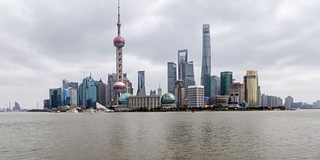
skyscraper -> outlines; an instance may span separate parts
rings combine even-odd
[[[202,60],[201,77],[201,85],[205,85],[206,83],[207,77],[208,79],[211,75],[211,50],[210,33],[210,25],[208,24],[204,24],[203,27],[202,31],[203,39],[202,56]],[[210,86],[204,86],[205,88],[208,87],[212,87]]]
[[[195,85],[194,72],[194,70],[193,61],[188,61],[185,66],[185,73],[183,77],[184,77],[184,81],[185,89],[186,93],[184,94],[188,96],[188,86],[192,86]]]
[[[97,102],[102,105],[105,106],[107,105],[107,100],[106,102],[107,95],[106,97],[107,90],[107,86],[101,79],[97,82],[96,87],[97,85]]]
[[[124,79],[123,80],[124,84],[125,82],[126,88],[124,92],[125,93],[131,93],[129,94],[133,95],[133,92],[132,83],[127,76],[127,73],[124,73],[123,76]]]
[[[167,67],[167,75],[168,79],[167,82],[168,92],[174,94],[175,81],[177,80],[177,71],[176,64],[172,62],[168,62]]]
[[[216,86],[215,88],[216,84],[216,76],[213,76],[207,75],[206,80],[204,86],[204,96],[207,97],[213,97],[215,94]]]
[[[184,77],[183,77],[185,74],[185,66],[187,62],[188,58],[188,50],[186,49],[182,49],[184,50],[178,50],[178,79],[183,81],[184,83]]]
[[[145,81],[145,71],[138,71],[138,85],[137,92],[137,96],[146,96]]]
[[[221,95],[228,95],[229,97],[230,93],[230,87],[233,81],[233,77],[232,72],[228,71],[224,71],[226,72],[222,72],[220,73],[221,79],[221,86],[220,84],[221,90]]]
[[[177,80],[175,83],[175,97],[176,107],[178,108],[182,108],[184,107],[185,93],[185,88],[182,81],[181,80]]]
[[[83,82],[80,84],[79,89],[79,101],[81,106],[88,107],[96,107],[97,95],[97,85],[96,87],[95,82],[91,75],[83,79]]]
[[[244,102],[244,91],[243,84],[238,82],[235,82],[231,84],[230,89],[230,104],[235,107],[239,107],[240,104]]]
[[[288,95],[285,99],[285,103],[284,104],[287,109],[291,109],[291,103],[295,102],[294,101],[293,97],[289,96]]]
[[[57,108],[62,105],[61,98],[62,100],[61,96],[62,98],[62,88],[55,88],[53,89],[49,89],[50,101],[50,108]]]
[[[248,70],[246,76],[244,76],[245,95],[245,100],[248,104],[248,107],[258,107],[259,105],[259,97],[258,80],[258,76],[257,71],[252,70]]]
[[[62,101],[61,101],[63,106],[67,105],[72,106],[78,106],[78,82],[69,82],[68,80],[64,79],[62,81]]]
[[[221,77],[219,77],[215,75],[214,74],[215,84],[215,93],[216,95],[220,95],[221,93],[221,85],[220,87],[221,83]]]

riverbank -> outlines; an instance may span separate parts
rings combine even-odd
[[[111,111],[118,112],[198,112],[205,111],[209,112],[222,111],[282,111],[286,110],[285,107],[281,106],[277,106],[279,107],[267,107],[247,108],[239,108],[219,107],[207,107],[187,108],[159,108],[161,107],[155,108],[150,108],[142,107],[135,109],[119,109],[115,108],[115,109]],[[51,109],[32,109],[27,111],[30,112],[53,112],[57,113],[62,112],[66,112],[70,109],[60,109],[55,108]],[[79,107],[78,106],[77,111],[81,113],[86,111],[87,110]]]

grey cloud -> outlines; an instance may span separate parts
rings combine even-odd
[[[267,70],[281,70],[285,67],[299,68],[303,66],[315,71],[319,66],[318,60],[319,56],[320,25],[318,21],[320,6],[320,2],[313,0],[308,1],[296,0],[270,0],[252,1],[244,0],[236,1],[232,0],[216,1],[199,0],[195,1],[185,0],[165,0],[159,1],[137,0],[133,1],[121,0],[122,34],[126,41],[124,61],[125,72],[130,75],[135,87],[136,71],[145,69],[139,64],[138,60],[142,60],[144,65],[151,63],[155,68],[146,73],[150,81],[147,87],[154,90],[158,85],[158,80],[151,80],[153,76],[161,80],[163,91],[166,91],[165,70],[167,61],[177,61],[177,49],[189,48],[189,59],[194,61],[197,81],[200,73],[202,46],[202,24],[207,23],[211,24],[212,58],[212,69],[215,75],[224,70],[233,70],[236,78],[241,82],[246,69],[257,69],[263,78],[262,82],[269,87],[273,77]],[[27,1],[19,0],[5,0],[0,5],[1,18],[0,23],[0,68],[0,76],[10,78],[0,81],[0,89],[8,89],[8,82],[13,87],[29,88],[27,83],[35,80],[41,81],[42,93],[47,93],[48,88],[59,86],[63,78],[75,81],[81,81],[84,73],[93,72],[95,79],[101,78],[105,81],[108,73],[113,73],[115,69],[114,65],[115,51],[112,41],[116,34],[117,9],[116,7],[117,1],[103,0],[92,1],[64,0],[47,1],[31,0]],[[280,78],[284,82],[293,83],[286,78]],[[34,99],[39,102],[40,91]],[[150,71],[161,72],[156,75]],[[285,94],[278,89],[277,93]],[[137,63],[131,60],[136,59]],[[22,95],[19,99],[23,99]]]

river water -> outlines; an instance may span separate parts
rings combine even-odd
[[[62,159],[66,160],[113,159],[117,160],[122,159],[221,159],[243,159],[247,160],[280,159],[320,159],[320,111],[314,110],[300,111],[262,111],[218,112],[194,112],[136,113],[60,113],[0,113],[0,160],[40,159],[57,160]]]

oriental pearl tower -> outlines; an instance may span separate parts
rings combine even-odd
[[[117,37],[115,37],[113,41],[114,45],[116,48],[116,77],[117,75],[116,81],[113,86],[113,88],[115,92],[115,96],[113,100],[113,104],[116,105],[118,105],[118,99],[120,95],[120,94],[126,87],[126,86],[123,82],[123,64],[122,66],[123,61],[122,54],[123,56],[122,49],[125,45],[125,41],[121,35],[120,26],[121,28],[120,15],[120,4],[119,0],[118,1],[118,19],[117,26],[118,30]]]

